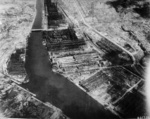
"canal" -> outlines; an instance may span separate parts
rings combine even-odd
[[[116,115],[115,117],[110,111],[104,109],[103,106],[98,103],[92,98],[79,88],[67,79],[60,75],[53,72],[50,64],[49,59],[48,53],[46,49],[42,44],[42,32],[32,32],[28,40],[28,43],[26,55],[26,62],[25,66],[30,82],[21,86],[36,94],[38,99],[39,99],[45,102],[49,102],[55,106],[61,109],[65,115],[66,114],[69,117],[75,119],[113,119],[113,117],[116,119]],[[37,15],[33,26],[33,29],[41,29],[43,2],[45,0],[37,0],[37,4],[36,7],[37,11]]]

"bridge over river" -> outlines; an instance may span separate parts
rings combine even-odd
[[[63,30],[68,28],[68,26],[63,26],[65,27],[59,27],[46,29],[32,29],[32,32],[41,31],[50,31],[59,30]]]

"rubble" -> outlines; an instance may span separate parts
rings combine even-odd
[[[117,0],[105,0],[101,1],[93,0],[89,2],[90,1],[84,0],[73,0],[68,2],[68,0],[62,1],[60,0],[60,4],[62,5],[66,12],[73,21],[74,23],[79,22],[84,18],[84,22],[97,30],[105,36],[109,37],[111,40],[121,46],[126,48],[126,44],[130,44],[130,49],[127,48],[127,50],[133,54],[136,58],[139,61],[145,54],[145,53],[149,52],[149,49],[147,37],[149,33],[149,28],[146,26],[149,26],[149,19],[150,18],[141,16],[142,12],[142,9],[149,9],[148,4],[149,2],[145,0],[143,1],[131,2],[127,1],[125,2]],[[131,5],[124,7],[123,4],[131,4]],[[71,8],[67,7],[71,4],[71,2],[73,7]],[[141,11],[141,13],[136,11],[136,9],[140,9],[138,10]],[[78,16],[78,18],[77,19],[75,14],[75,12]],[[79,23],[81,27],[82,26],[84,25]],[[75,22],[75,19],[72,18],[76,18]],[[134,52],[133,51],[132,49],[134,49]],[[74,10],[71,9],[74,8]]]
[[[48,0],[45,0],[45,3],[44,3],[47,10],[48,18],[47,16],[48,22],[48,28],[49,28],[64,27],[69,25],[67,24],[63,15],[59,13],[57,6],[57,4]]]
[[[46,118],[62,118],[67,119],[67,117],[57,108],[50,104],[48,104],[44,103],[36,98],[35,99],[35,94],[32,93],[18,85],[17,83],[24,82],[24,78],[26,77],[26,73],[24,67],[25,57],[25,53],[24,48],[26,47],[27,43],[27,38],[29,37],[33,23],[34,23],[35,15],[35,11],[36,13],[35,7],[36,1],[34,0],[1,0],[0,3],[0,40],[0,57],[1,55],[0,64],[0,111],[4,117],[9,118],[36,118],[41,119]]]
[[[1,78],[1,85],[4,87],[1,90],[1,96],[0,100],[1,110],[2,111],[4,116],[6,117],[15,118],[36,118],[40,119],[45,118],[51,118],[56,111],[58,113],[58,117],[56,118],[59,118],[59,116],[64,118],[68,118],[64,116],[61,111],[60,111],[56,108],[49,104],[49,105],[45,103],[45,104],[40,101],[33,96],[32,94],[28,93],[28,91],[24,90],[23,90],[14,83],[8,78]]]
[[[144,112],[143,105],[143,98],[145,94],[143,89],[145,81],[141,77],[136,75],[133,71],[137,69],[139,65],[135,64],[143,59],[143,63],[145,63],[144,56],[149,53],[149,43],[148,38],[149,28],[146,26],[149,26],[148,16],[144,17],[140,10],[146,9],[147,14],[150,6],[138,1],[136,2],[125,4],[118,1],[104,0],[100,1],[94,0],[89,1],[85,0],[58,0],[57,2],[49,0],[45,0],[45,11],[43,25],[46,31],[43,31],[43,44],[47,49],[49,56],[49,61],[51,62],[53,71],[66,77],[105,107],[120,116],[125,117],[142,115]],[[5,116],[10,117],[23,117],[58,118],[66,118],[60,110],[48,103],[44,103],[34,97],[34,95],[12,82],[6,74],[6,62],[19,43],[19,47],[25,47],[26,43],[25,39],[29,34],[31,22],[34,18],[33,16],[34,12],[33,8],[33,4],[25,8],[26,4],[24,6],[20,1],[18,6],[22,4],[22,8],[17,7],[14,5],[5,11],[5,7],[1,12],[2,18],[0,19],[2,27],[0,31],[2,34],[0,38],[5,39],[0,41],[1,46],[0,51],[1,51],[0,55],[5,58],[0,60],[2,76],[6,76],[1,78],[2,82],[0,86],[1,92],[0,97],[1,95],[0,102]],[[8,73],[13,77],[12,75],[21,74],[24,78],[25,72],[23,68],[24,56],[19,54],[17,61],[15,61],[16,55],[13,54],[8,65]],[[136,109],[134,108],[140,101],[142,102]],[[9,2],[1,1],[2,4],[10,4]],[[63,11],[58,8],[58,5],[62,5]],[[134,113],[129,114],[132,110],[134,109]],[[10,26],[9,22],[13,22]],[[136,98],[140,100],[136,102]],[[131,100],[134,101],[131,105]],[[126,67],[133,67],[130,69]],[[71,5],[73,7],[67,7]],[[82,30],[82,33],[78,32]],[[24,13],[27,15],[22,15]],[[20,15],[20,17],[15,17]]]
[[[10,77],[15,78],[13,79],[17,81],[15,82],[22,83],[26,83],[30,80],[27,78],[26,70],[25,72],[25,68],[24,64],[25,66],[25,61],[22,60],[25,60],[25,50],[23,49],[17,49],[15,53],[11,55],[10,59],[7,66],[7,72]]]
[[[50,58],[50,59],[54,65],[53,66],[53,71],[62,73],[66,77],[70,78],[75,81],[83,80],[85,74],[90,76],[93,73],[100,69],[99,65],[100,66],[109,66],[110,64],[104,63],[105,59],[104,61],[100,56],[98,52],[93,49],[89,47],[83,42],[85,42],[83,38],[82,39],[78,39],[75,35],[73,38],[69,38],[72,40],[69,41],[74,40],[76,43],[79,40],[84,43],[82,46],[82,47],[78,44],[76,44],[76,46],[77,48],[70,47],[69,49],[65,49],[64,51],[64,47],[60,47],[60,48],[55,50],[49,49],[52,46],[49,46],[49,39],[52,39],[53,38],[51,34],[52,32],[51,33],[47,33],[47,37],[44,36],[44,40],[46,37],[46,46],[49,52]],[[60,44],[62,38],[62,43],[66,43],[64,42],[63,41],[63,37],[61,38],[62,35],[59,34],[60,36],[55,35],[57,36],[52,40],[51,41],[51,42],[55,42],[55,44]],[[72,75],[69,76],[70,72]],[[74,38],[76,38],[77,39],[72,39]],[[59,39],[59,41],[56,40]],[[56,33],[58,32],[53,32]],[[52,45],[51,43],[50,45]],[[83,78],[82,76],[83,74]],[[62,53],[59,53],[60,52]],[[76,76],[77,75],[79,76]]]
[[[144,82],[140,73],[137,75],[134,71],[140,72],[141,68],[139,63],[146,53],[148,55],[148,45],[143,33],[146,27],[145,27],[147,19],[141,18],[138,15],[138,14],[131,10],[134,7],[128,8],[128,6],[123,10],[119,4],[117,11],[111,3],[116,2],[116,4],[123,2],[109,0],[101,0],[103,1],[93,0],[89,1],[85,0],[60,0],[56,3],[61,6],[67,15],[66,16],[75,24],[74,26],[79,28],[84,34],[83,39],[87,43],[80,47],[73,49],[72,48],[64,50],[62,46],[59,50],[54,50],[48,49],[50,58],[50,60],[53,64],[53,71],[59,73],[63,75],[73,82],[105,107],[115,113],[123,117],[130,117],[128,109],[130,108],[134,109],[138,103],[134,97],[134,96],[141,100],[144,104],[143,96],[144,96],[143,86]],[[140,104],[137,109],[135,109],[134,113],[140,112],[139,115],[143,115],[145,110],[142,103]],[[125,100],[130,94],[131,96],[130,100],[135,101],[133,105],[131,103],[127,104]],[[137,27],[134,23],[141,23],[141,21],[144,22],[142,27],[141,25],[139,29],[143,31],[138,32]],[[58,36],[57,45],[61,42],[60,38]],[[131,114],[132,117],[136,116],[136,114]],[[51,39],[51,35],[46,39]],[[128,106],[126,110],[124,106]],[[133,67],[130,69],[126,67]],[[125,104],[123,107],[121,103]],[[73,7],[68,7],[71,5]],[[135,19],[138,17],[140,19]],[[134,30],[130,30],[134,28]],[[140,39],[144,39],[143,41]],[[48,44],[48,42],[45,43]]]
[[[96,96],[96,99],[102,104],[107,105],[111,105],[115,108],[116,105],[115,104],[119,102],[117,101],[124,100],[124,96],[128,94],[129,91],[133,88],[137,90],[139,94],[140,94],[144,95],[144,91],[141,90],[143,86],[143,79],[133,74],[127,70],[121,67],[116,67],[114,68],[106,68],[100,71],[91,77],[82,81],[81,80],[79,84],[84,88],[84,89],[92,95]]]

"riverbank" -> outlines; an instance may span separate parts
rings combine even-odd
[[[85,108],[92,108],[94,109],[90,112],[84,112],[80,118],[85,115],[89,115],[89,117],[86,116],[88,119],[93,116],[88,113],[93,113],[96,112],[94,110],[99,110],[105,114],[111,114],[110,118],[112,118],[116,116],[113,114],[108,110],[104,109],[103,104],[99,103],[99,105],[100,106],[93,108],[94,103],[98,103],[96,100],[92,99],[91,95],[84,90],[81,86],[77,85],[81,79],[85,79],[89,77],[100,68],[99,65],[102,66],[101,65],[105,66],[109,63],[108,62],[103,60],[100,56],[102,55],[102,53],[100,54],[92,48],[90,44],[87,39],[82,37],[81,38],[81,34],[75,32],[73,28],[74,27],[68,26],[70,27],[62,30],[47,31],[40,33],[36,33],[35,32],[36,36],[34,35],[31,41],[30,52],[32,52],[38,49],[39,53],[35,53],[30,56],[30,60],[31,60],[28,65],[30,70],[29,70],[31,75],[36,75],[38,77],[40,77],[44,80],[40,83],[42,87],[47,87],[48,89],[47,85],[51,86],[52,84],[52,90],[56,90],[58,96],[54,99],[64,100],[65,105],[61,107],[62,104],[58,104],[62,109],[63,111],[67,109],[65,108],[66,104],[66,100],[69,100],[67,99],[60,99],[59,95],[60,95],[62,91],[59,88],[56,84],[61,81],[61,85],[65,85],[65,86],[61,86],[63,91],[64,90],[65,90],[64,94],[62,94],[66,96],[63,98],[67,98],[66,94],[65,93],[69,94],[68,97],[72,97],[76,99],[76,98],[79,99],[74,101],[74,100],[70,98],[71,100],[69,101],[77,102],[77,108],[78,106],[82,109],[83,107],[78,105],[80,104],[85,105],[85,103],[81,102],[84,98],[84,101],[91,100],[92,105]],[[49,25],[49,27],[51,27],[51,23],[57,21],[62,21],[63,19],[63,14],[60,12],[55,3],[48,1],[50,2],[46,4],[49,8],[48,12],[49,16],[52,16],[48,19]],[[72,94],[71,95],[69,89],[70,90],[75,90],[71,92],[74,93],[78,91],[79,95],[80,94],[88,95],[87,96],[88,99],[86,99],[82,96],[76,95],[77,94]],[[67,114],[69,114],[71,118],[75,118],[77,116],[73,115],[70,115],[70,113],[75,113],[74,111],[76,110],[73,106],[69,108],[73,108],[73,110],[66,113]],[[96,119],[101,117],[106,118],[103,114],[99,114],[94,115]],[[43,39],[45,44],[46,42],[46,47],[47,51],[41,46],[41,42],[43,42]],[[43,57],[42,58],[40,54],[45,54],[48,50],[49,57],[45,56]],[[50,83],[46,85],[41,83],[45,82],[46,82],[47,78],[51,83]],[[31,64],[32,59],[34,62],[38,62],[38,63],[35,67],[35,64]],[[51,71],[53,71],[57,72],[57,68],[61,74],[61,75],[55,73]],[[33,89],[28,86],[29,90],[37,91]],[[34,76],[30,79],[34,81]],[[66,91],[66,86],[69,90],[68,91]],[[29,65],[33,65],[34,69]],[[46,97],[46,93],[42,95]],[[76,111],[76,113],[80,113],[80,111]],[[61,25],[58,22],[57,26]],[[76,35],[80,36],[80,38],[79,39]],[[39,90],[38,93],[41,93],[41,90]],[[64,78],[63,76],[67,77],[68,79]],[[51,59],[48,62],[47,59]],[[58,101],[56,104],[61,102]],[[39,35],[37,39],[37,34]],[[42,61],[44,63],[39,63]],[[73,82],[75,86],[72,85]],[[34,41],[36,38],[36,42]],[[40,82],[40,78],[39,81],[37,82]],[[83,33],[82,36],[84,36]],[[57,78],[60,77],[59,79]],[[55,105],[55,100],[54,103]]]
[[[3,23],[1,28],[2,34],[1,47],[2,45],[1,50],[4,50],[0,52],[2,53],[5,52],[2,57],[0,65],[1,69],[1,72],[6,75],[8,75],[7,68],[8,63],[10,59],[11,54],[17,49],[25,48],[26,46],[26,40],[29,35],[32,28],[32,24],[34,23],[35,15],[36,17],[35,9],[35,5],[36,1],[34,0],[35,1],[31,1],[27,4],[27,2],[25,1],[22,2],[24,3],[16,2],[12,4],[10,0],[8,3],[6,1],[6,4],[2,2],[1,5],[3,9],[2,12],[7,13],[7,15],[3,16],[2,17],[2,18],[6,17],[8,19],[1,22]],[[24,9],[24,13],[21,13],[21,9]],[[20,16],[19,17],[18,16],[16,20],[16,15]],[[10,21],[13,24],[9,24]],[[28,4],[30,4],[30,8],[28,5]],[[15,80],[18,80],[19,82],[19,78]],[[10,19],[9,17],[10,15]],[[6,6],[7,5],[7,8]],[[17,26],[14,26],[15,25]]]
[[[46,104],[39,100],[35,98],[35,94],[32,93],[16,84],[16,83],[20,83],[20,78],[15,79],[10,75],[8,75],[7,68],[8,63],[10,60],[11,55],[18,49],[26,48],[28,41],[28,37],[29,37],[36,18],[37,12],[35,5],[36,7],[36,0],[25,0],[15,1],[11,0],[7,1],[6,0],[4,1],[0,1],[0,17],[1,15],[0,22],[0,33],[1,31],[0,38],[1,38],[0,43],[1,48],[0,49],[0,57],[1,55],[0,64],[0,90],[0,103],[1,107],[0,109],[3,116],[13,118],[29,118],[33,117],[38,118],[66,118],[59,109],[50,104]],[[43,110],[42,112],[40,111]]]
[[[132,52],[130,48],[126,50],[126,49],[116,43],[117,41],[114,42],[110,41],[111,38],[108,39],[96,30],[88,25],[84,27],[84,18],[81,22],[82,15],[80,18],[80,14],[76,13],[77,16],[74,14],[80,9],[76,10],[78,5],[73,5],[73,7],[67,9],[64,5],[64,3],[58,5],[62,5],[66,17],[69,17],[81,30],[85,32],[91,41],[90,43],[93,48],[97,47],[99,54],[101,54],[101,50],[108,56],[107,59],[114,65],[113,67],[109,66],[109,65],[103,68],[103,66],[99,65],[98,69],[103,69],[97,73],[93,76],[86,77],[82,79],[81,76],[92,68],[96,68],[96,65],[89,67],[84,64],[91,57],[90,61],[95,59],[95,57],[92,57],[89,52],[89,58],[83,52],[82,56],[80,55],[81,51],[78,50],[81,48],[84,52],[84,48],[83,46],[77,49],[71,49],[69,41],[69,38],[66,39],[57,35],[57,32],[61,34],[66,37],[64,32],[63,35],[63,31],[55,31],[55,35],[52,35],[53,31],[47,33],[44,38],[46,43],[47,49],[53,65],[52,70],[64,76],[69,80],[75,84],[89,95],[95,99],[101,104],[105,107],[109,109],[113,112],[117,114],[122,113],[121,115],[124,117],[129,117],[129,114],[127,115],[129,108],[125,109],[123,105],[121,108],[120,100],[126,101],[124,99],[126,94],[128,95],[131,91],[137,87],[138,95],[140,95],[139,87],[143,87],[143,85],[139,85],[140,82],[144,82],[142,78],[140,78],[122,67],[126,66],[126,65],[130,66],[132,63],[136,63],[135,58],[131,52]],[[144,98],[139,107],[137,108],[130,103],[129,106],[134,110],[134,114],[130,116],[136,117],[139,113],[139,115],[143,115],[144,107],[142,103],[144,103]],[[69,6],[72,2],[74,4],[76,0],[69,1],[67,0],[62,1]],[[95,61],[101,63],[103,56],[100,55],[101,61]],[[108,54],[106,54],[110,51],[116,51]],[[51,15],[52,8],[48,14]],[[121,54],[122,50],[126,52]],[[135,101],[135,104],[138,104],[138,101]],[[72,9],[72,11],[68,10],[68,9]],[[69,44],[65,45],[66,41],[67,43]],[[131,61],[131,55],[133,62]],[[116,102],[119,105],[115,105]],[[58,15],[57,11],[55,14]],[[79,18],[77,19],[74,18],[77,17]],[[137,95],[133,93],[132,95]],[[133,98],[132,100],[137,100]],[[139,112],[137,115],[136,112]],[[72,8],[75,7],[75,9]]]

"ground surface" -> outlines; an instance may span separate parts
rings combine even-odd
[[[97,50],[99,54],[102,49],[112,49],[110,50],[118,49],[122,50],[132,57],[132,59],[134,62],[132,66],[135,65],[133,69],[130,66],[130,64],[122,70],[117,67],[120,57],[119,59],[118,54],[120,53],[114,52],[108,53],[108,56],[104,53],[107,58],[111,63],[115,65],[110,71],[105,72],[105,68],[108,69],[113,65],[107,65],[104,69],[103,65],[98,67],[103,69],[97,73],[96,71],[94,76],[88,79],[87,77],[79,78],[83,73],[77,75],[78,71],[80,71],[80,66],[76,64],[77,60],[75,54],[76,54],[73,50],[73,59],[72,55],[67,57],[61,55],[61,56],[56,57],[55,61],[58,60],[56,64],[61,68],[65,67],[62,71],[66,77],[73,80],[73,82],[80,85],[85,89],[90,92],[90,96],[91,95],[100,102],[104,99],[104,102],[109,102],[109,104],[116,105],[115,110],[122,113],[126,114],[126,118],[133,117],[137,117],[139,113],[139,115],[145,115],[144,109],[139,107],[144,107],[145,97],[141,98],[140,94],[144,95],[144,81],[141,77],[139,80],[137,75],[134,79],[133,73],[137,71],[140,77],[144,76],[143,75],[144,67],[148,58],[150,54],[149,34],[150,30],[149,25],[150,15],[149,8],[150,10],[150,5],[149,1],[143,0],[90,0],[92,1],[84,0],[59,0],[58,4],[60,5],[67,15],[68,18],[75,24],[74,26],[79,28],[83,32],[87,34],[91,39],[92,43],[97,44],[98,48]],[[111,78],[117,85],[115,86],[113,82],[111,87],[111,81],[107,82],[110,88],[105,85],[100,86],[101,84],[105,84],[102,79],[104,78],[105,80],[108,79],[101,74],[98,74],[104,71],[107,76]],[[138,107],[134,106],[139,102],[134,101],[137,100],[131,97],[136,97],[140,100],[142,99],[141,103]],[[133,99],[128,105],[127,103],[126,97]],[[117,81],[119,79],[123,80],[123,76],[125,79],[125,84]],[[130,70],[130,73],[125,74],[126,68]],[[107,92],[111,94],[112,99],[107,96]],[[130,76],[132,77],[129,85],[128,83],[127,83]],[[131,115],[129,109],[133,109],[134,111]],[[113,94],[123,95],[119,98],[121,96],[114,96]],[[83,60],[87,60],[86,56],[84,56]],[[69,63],[67,64],[64,59],[66,59]],[[89,71],[91,67],[86,67]],[[69,64],[73,64],[72,68]],[[133,100],[135,104],[131,104]],[[106,92],[101,90],[106,89]],[[65,69],[67,66],[69,70]],[[82,58],[80,55],[80,61]],[[120,60],[124,62],[128,62],[126,61]],[[123,64],[119,64],[123,67]],[[110,42],[105,43],[109,40]],[[68,7],[71,5],[73,7]],[[126,88],[129,86],[131,88]],[[130,96],[130,91],[132,92]],[[126,105],[123,106],[122,103]],[[117,87],[121,86],[122,88]],[[91,41],[89,44],[91,45]],[[62,53],[66,53],[62,51]],[[116,87],[116,91],[114,90]],[[123,90],[127,90],[124,92]],[[101,76],[102,78],[98,77]],[[96,66],[93,67],[96,68]],[[113,73],[110,72],[113,71]],[[135,92],[138,91],[138,93]]]
[[[61,112],[55,107],[54,107],[50,104],[46,104],[35,98],[34,99],[34,94],[33,94],[22,88],[17,84],[12,81],[19,82],[17,81],[22,82],[22,75],[21,78],[19,73],[19,75],[15,73],[8,75],[8,73],[6,69],[9,61],[9,57],[16,52],[16,49],[19,49],[26,48],[27,42],[27,38],[29,34],[31,31],[32,26],[35,16],[36,11],[35,9],[35,5],[36,1],[34,0],[1,0],[0,3],[0,58],[0,110],[1,115],[0,113],[1,118],[5,117],[20,118],[42,118],[40,119],[47,118],[65,118]],[[25,77],[25,72],[23,69],[23,77]],[[14,59],[14,63],[18,63],[16,61],[16,59]],[[22,62],[20,65],[23,68]]]
[[[142,107],[144,98],[140,99],[144,94],[144,81],[142,78],[123,68],[122,59],[118,57],[123,57],[129,61],[128,65],[132,65],[131,59],[133,60],[134,64],[138,62],[141,65],[143,65],[150,53],[150,14],[150,5],[149,1],[143,0],[77,0],[58,0],[58,3],[66,13],[66,15],[72,22],[76,28],[80,28],[75,33],[80,35],[80,31],[88,34],[89,38],[84,45],[75,51],[71,49],[69,56],[72,52],[72,56],[68,57],[68,52],[63,52],[59,53],[52,52],[53,54],[51,59],[55,61],[54,70],[62,74],[67,77],[81,88],[81,86],[94,98],[108,108],[120,113],[124,116],[127,113],[127,117],[143,116],[144,112]],[[26,117],[26,115],[31,117],[50,118],[55,118],[63,116],[57,109],[50,104],[47,106],[32,96],[35,94],[31,94],[20,87],[11,81],[9,76],[7,76],[6,67],[8,59],[15,50],[26,47],[26,39],[30,32],[35,15],[35,1],[25,0],[18,1],[16,0],[2,0],[0,3],[0,58],[0,74],[1,78],[0,89],[1,89],[0,100],[1,110],[6,117]],[[112,53],[104,56],[108,48],[113,49],[121,49],[121,53],[116,52],[112,56]],[[129,109],[134,109],[139,102],[134,98],[138,98],[142,102],[134,112],[131,115]],[[109,44],[104,46],[100,44]],[[100,50],[98,50],[103,48],[104,52]],[[91,66],[89,66],[89,62],[91,62]],[[130,102],[134,100],[134,104]],[[85,55],[81,60],[83,54]],[[128,103],[127,99],[130,99]],[[123,108],[127,106],[129,108]],[[118,61],[119,58],[119,65]]]
[[[68,11],[76,20],[80,21],[84,19],[84,22],[96,29],[103,34],[108,37],[114,42],[115,42],[126,49],[133,53],[139,59],[144,56],[144,53],[149,55],[150,48],[149,37],[150,27],[149,29],[150,21],[149,22],[150,17],[149,9],[150,9],[149,1],[143,0],[132,0],[134,1],[128,0],[90,0],[92,1],[84,0],[73,0],[67,1],[69,0],[63,0],[65,1],[60,1],[60,4],[65,6],[64,9],[68,10]],[[70,4],[72,4],[72,7],[69,7]]]

